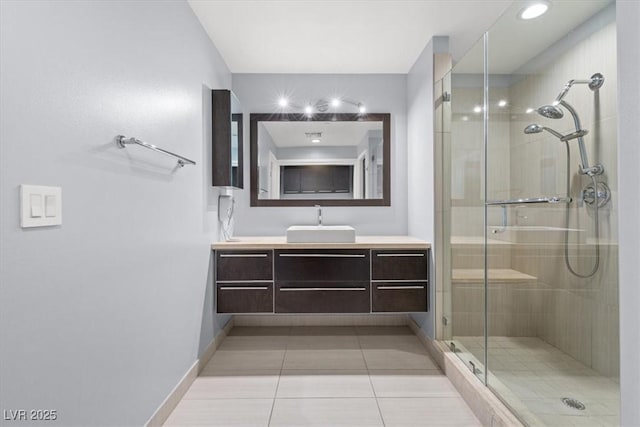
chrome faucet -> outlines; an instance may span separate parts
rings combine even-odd
[[[322,226],[322,207],[319,205],[315,205],[315,206],[317,209],[317,224],[318,226]]]

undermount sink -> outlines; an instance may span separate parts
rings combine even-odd
[[[355,243],[355,230],[352,226],[336,225],[319,225],[317,226],[291,226],[287,229],[286,236],[287,243]]]

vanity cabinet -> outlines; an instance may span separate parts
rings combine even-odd
[[[215,276],[217,313],[273,313],[273,251],[269,250],[245,251],[235,250],[233,251],[216,251],[215,261]]]
[[[423,312],[428,310],[428,252],[419,250],[373,250],[372,255],[372,312]]]
[[[338,244],[333,248],[326,244],[317,249],[309,249],[309,245],[283,244],[273,248],[235,249],[243,245],[239,243],[228,242],[214,245],[215,265],[216,312],[233,314],[266,313],[300,314],[309,313],[395,313],[428,311],[428,269],[429,247],[420,249],[414,247],[394,249],[363,248],[361,244]],[[234,249],[225,249],[230,246]]]
[[[368,313],[370,309],[370,250],[275,250],[275,313]]]

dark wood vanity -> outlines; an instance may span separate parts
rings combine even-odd
[[[259,242],[244,237],[241,242],[223,242],[212,245],[215,257],[216,312],[234,314],[266,313],[283,314],[324,313],[378,313],[423,312],[428,311],[429,267],[429,244],[415,239],[386,237],[377,239],[373,237],[360,238],[355,244],[287,244],[274,238],[262,238]]]

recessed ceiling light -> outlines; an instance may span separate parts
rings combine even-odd
[[[312,139],[311,142],[314,143],[319,143],[322,141],[319,139]]]
[[[358,109],[359,107],[359,113],[362,114],[366,113],[366,108],[363,104],[359,104]]]
[[[278,100],[278,105],[281,107],[286,107],[288,104],[288,100],[286,98],[282,97]]]
[[[478,105],[476,105],[473,109],[474,113],[478,113],[482,112],[482,107]]]
[[[309,115],[312,114],[313,110],[312,106],[308,105],[305,108],[305,113]]]
[[[529,4],[518,12],[518,18],[524,20],[528,20],[536,18],[542,15],[548,11],[549,7],[549,3],[545,1],[538,1]]]
[[[338,107],[341,103],[340,99],[336,98],[334,98],[333,100],[332,98],[331,105],[334,107]]]
[[[505,107],[507,105],[507,101],[503,99],[501,100],[499,100],[498,105],[500,107]]]

